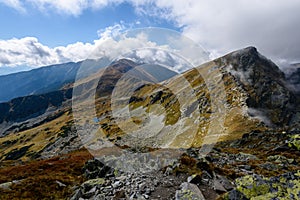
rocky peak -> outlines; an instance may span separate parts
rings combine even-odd
[[[276,64],[259,53],[255,47],[249,47],[242,49],[229,54],[223,57],[224,62],[233,68],[231,69],[234,70],[238,72],[242,72],[244,73],[244,77],[249,79],[243,81],[245,81],[252,82],[258,79],[263,77],[264,78],[278,80],[283,81],[284,77],[284,73],[280,70]]]
[[[267,119],[273,124],[278,125],[287,124],[293,114],[293,110],[295,107],[295,96],[287,87],[285,81],[285,76],[275,63],[263,56],[253,47],[247,47],[247,48],[228,54],[221,58],[216,60],[216,63],[225,71],[233,77],[238,87],[242,88],[247,97],[246,102],[248,108],[248,113],[251,115],[264,115],[259,117]]]
[[[122,73],[125,73],[136,66],[137,66],[137,63],[134,62],[130,60],[126,59],[121,59],[116,61],[115,61],[111,63],[111,64],[107,69],[107,70],[111,70],[112,69],[117,70]]]

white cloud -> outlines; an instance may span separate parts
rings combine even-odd
[[[293,62],[300,62],[300,41],[299,37],[300,33],[300,0],[251,0],[225,0],[227,1],[212,0],[208,1],[204,0],[114,0],[66,0],[62,1],[44,0],[24,0],[22,4],[20,0],[0,0],[1,2],[18,10],[25,10],[27,4],[35,5],[39,9],[45,11],[51,10],[69,15],[78,16],[86,9],[100,9],[113,4],[118,4],[124,2],[130,2],[135,8],[137,13],[171,20],[181,27],[184,34],[200,44],[208,50],[214,53],[213,57],[218,56],[231,51],[249,46],[256,46],[262,54],[273,59],[284,59]]]
[[[112,26],[107,27],[103,29],[101,29],[97,31],[99,38],[103,38],[104,39],[108,38],[115,37],[120,34],[121,31],[125,30],[126,26],[127,25],[125,25],[121,22],[120,24],[116,24]]]
[[[58,58],[54,55],[50,48],[39,43],[37,39],[33,37],[24,37],[26,38],[16,39],[16,38],[8,40],[0,40],[0,65],[13,66],[20,65],[39,66],[50,63],[55,63],[59,62]]]
[[[0,3],[4,3],[4,4],[17,10],[23,12],[27,9],[26,8],[25,4],[29,4],[32,5],[37,8],[41,11],[44,12],[51,11],[55,11],[59,13],[71,15],[75,16],[79,16],[84,10],[89,9],[100,9],[110,4],[117,4],[123,2],[123,0],[24,0],[22,4],[20,0],[0,0]]]
[[[29,2],[36,6],[41,10],[46,10],[49,8],[51,8],[58,11],[59,12],[61,12],[73,15],[80,15],[83,9],[87,8],[88,4],[89,3],[85,0],[55,0],[57,1],[49,0],[27,0],[27,2]]]
[[[161,10],[142,4],[139,5],[150,13],[155,10],[157,16],[161,16],[175,21],[179,26],[183,28],[183,33],[201,44],[210,51],[218,55],[251,45],[256,46],[264,54],[276,59],[283,58],[291,60],[299,60],[300,56],[300,37],[299,39],[300,31],[300,1],[296,0],[280,0],[276,1],[270,0],[255,0],[251,1],[245,0],[229,0],[225,1],[213,0],[208,1],[202,0],[175,0],[171,1],[167,0],[154,0],[156,7],[162,8]]]
[[[123,58],[128,58],[139,62],[164,65],[177,72],[182,72],[194,66],[201,64],[208,59],[207,55],[201,48],[197,48],[189,41],[181,37],[179,33],[165,29],[138,29],[131,32],[122,33],[126,29],[125,25],[116,24],[103,30],[99,31],[100,38],[90,43],[85,43],[79,42],[65,46],[60,46],[51,48],[40,43],[37,38],[29,37],[18,39],[0,40],[0,66],[25,66],[36,67],[61,63],[73,61],[76,62],[87,59],[96,59],[104,56],[108,57],[112,60]],[[198,52],[196,57],[192,52]],[[160,38],[169,38],[163,39],[163,43]],[[189,46],[190,50],[185,46]]]
[[[27,12],[26,11],[22,4],[19,0],[0,0],[0,3],[2,3],[17,10],[18,11],[22,12],[23,13]]]

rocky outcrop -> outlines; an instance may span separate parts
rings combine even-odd
[[[162,169],[151,173],[131,173],[125,172],[106,166],[98,160],[91,160],[86,163],[82,173],[89,179],[75,189],[72,199],[160,199],[164,200],[173,199],[179,200],[194,199],[206,200],[223,199],[230,200],[245,199],[272,199],[278,197],[285,199],[295,199],[299,198],[299,192],[300,168],[297,164],[300,162],[299,155],[299,151],[293,147],[289,147],[289,139],[296,133],[268,132],[265,134],[261,134],[253,132],[241,139],[229,142],[222,142],[217,144],[209,154],[204,157],[200,154],[199,148],[192,148],[185,151],[177,162]],[[272,138],[270,144],[266,143]]]
[[[224,196],[224,198],[230,200],[237,199],[241,198],[242,195],[244,199],[275,199],[273,198],[280,199],[300,199],[300,171],[296,172],[291,172],[287,173],[277,176],[269,178],[257,175],[256,174],[252,175],[244,176],[235,180],[236,185],[236,189],[233,190]],[[239,198],[237,198],[237,194],[240,194]]]
[[[288,125],[291,119],[294,114],[294,110],[297,105],[296,102],[296,97],[289,89],[286,84],[284,73],[270,60],[261,55],[255,47],[250,47],[234,52],[216,60],[219,65],[233,76],[239,87],[241,87],[247,97],[246,100],[246,104],[249,109],[248,110],[249,115],[255,117],[260,118],[264,121],[268,121],[272,124],[279,126]]]

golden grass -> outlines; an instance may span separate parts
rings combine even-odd
[[[5,146],[0,150],[0,157],[2,161],[5,157],[4,155],[10,152],[15,149],[19,149],[22,147],[32,145],[29,149],[27,153],[34,153],[38,152],[44,148],[48,144],[55,141],[58,135],[62,133],[62,127],[66,126],[72,119],[72,115],[70,112],[66,112],[66,113],[59,117],[51,121],[34,128],[17,133],[12,133],[4,137],[0,138],[0,144],[10,141],[17,141],[14,144]],[[20,160],[27,161],[31,159],[26,155]]]

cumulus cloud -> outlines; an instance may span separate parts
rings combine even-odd
[[[27,37],[19,39],[15,38],[8,40],[0,40],[0,66],[18,66],[22,65],[36,67],[67,62],[71,61],[76,62],[90,58],[98,58],[102,56],[107,56],[112,58],[123,52],[127,49],[134,48],[133,45],[140,46],[148,41],[138,38],[135,39],[125,38],[123,40],[117,41],[113,39],[113,35],[116,34],[125,29],[124,25],[117,24],[100,31],[99,32],[100,38],[90,43],[77,42],[66,46],[60,46],[51,48],[39,42],[37,38],[33,37]]]
[[[19,0],[0,0],[0,3],[6,4],[5,5],[13,8],[20,12],[25,13],[26,10],[25,9],[22,4]]]
[[[104,56],[114,60],[124,58],[128,58],[139,62],[146,63],[161,64],[167,66],[172,67],[174,71],[181,72],[198,65],[208,60],[208,55],[202,49],[183,37],[179,33],[165,29],[150,28],[142,29],[138,29],[131,32],[124,32],[127,27],[123,24],[117,24],[98,32],[100,38],[90,43],[83,43],[79,42],[65,46],[60,46],[51,48],[40,43],[37,38],[29,37],[18,39],[0,40],[0,66],[25,66],[36,67],[73,61],[75,62],[87,59],[96,59]],[[197,52],[195,57],[191,52]],[[186,49],[187,45],[191,50]]]
[[[67,0],[63,1],[41,0],[24,0],[22,4],[20,0],[0,0],[1,2],[18,10],[26,10],[25,4],[30,4],[41,10],[52,10],[74,16],[78,16],[86,9],[100,9],[112,4],[119,4],[123,2],[129,2],[134,6],[137,13],[143,15],[148,15],[173,21],[182,29],[183,33],[200,44],[212,53],[213,57],[219,56],[225,53],[251,45],[257,47],[261,53],[275,60],[286,60],[289,62],[300,62],[300,41],[299,37],[300,33],[300,0],[263,0],[254,0],[250,1],[246,0],[229,0],[225,1],[213,0],[209,1],[203,0],[124,0]]]
[[[40,43],[39,43],[37,39],[33,37],[24,37],[26,38],[16,39],[16,38],[8,40],[0,40],[0,64],[8,66],[25,65],[39,66],[45,64],[58,62],[57,58],[55,56],[49,47],[45,46]]]
[[[157,16],[161,16],[175,21],[182,29],[184,34],[203,45],[211,52],[215,52],[216,55],[220,55],[230,51],[245,47],[251,45],[256,46],[264,54],[273,58],[278,59],[299,60],[300,56],[300,51],[299,47],[300,43],[300,15],[299,11],[300,7],[300,1],[294,0],[277,0],[279,1],[266,0],[262,1],[258,0],[249,1],[245,0],[229,0],[225,1],[213,0],[209,1],[201,0],[196,1],[192,0],[153,0],[156,7],[162,8],[161,10],[155,9]],[[144,8],[144,10],[151,10],[150,6],[143,4],[137,5]]]

